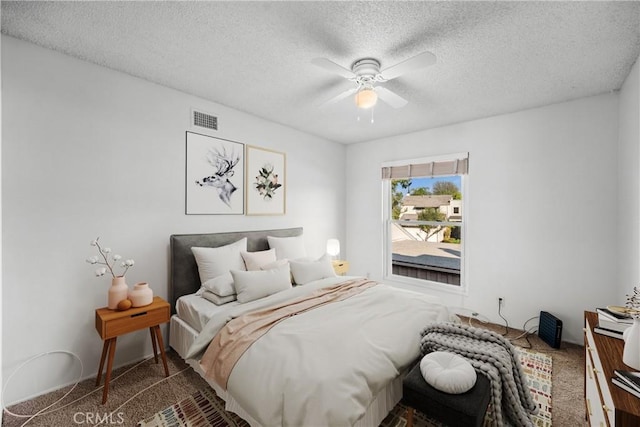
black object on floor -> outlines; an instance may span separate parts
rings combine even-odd
[[[409,407],[407,417],[407,427],[412,427],[413,410],[419,410],[430,418],[451,426],[461,427],[482,426],[491,396],[491,387],[490,380],[482,374],[477,372],[477,380],[473,388],[467,392],[459,394],[449,394],[435,389],[424,380],[418,362],[403,381],[403,396],[401,402]]]

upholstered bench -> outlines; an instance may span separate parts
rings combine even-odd
[[[446,425],[458,427],[482,426],[490,399],[491,387],[489,379],[482,374],[478,373],[475,385],[467,392],[459,394],[451,394],[440,391],[434,388],[425,381],[420,369],[420,365],[416,364],[403,381],[403,396],[401,402],[408,407],[407,416],[407,427],[412,427],[414,409],[419,410],[428,417],[441,422]]]

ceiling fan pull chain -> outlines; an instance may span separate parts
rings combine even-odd
[[[374,107],[372,107],[371,110],[371,124],[375,123],[374,122]]]

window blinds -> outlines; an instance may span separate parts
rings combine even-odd
[[[402,179],[416,177],[426,177],[452,175],[460,175],[468,173],[468,157],[461,157],[461,158],[443,161],[438,161],[423,163],[410,164],[382,167],[382,179]]]

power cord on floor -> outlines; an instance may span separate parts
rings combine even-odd
[[[117,408],[110,412],[108,417],[105,417],[105,421],[110,420],[113,414],[117,412],[121,408],[127,404],[132,400],[142,393],[159,384],[190,369],[190,366],[180,371],[162,379],[147,387],[139,391],[119,406]],[[94,425],[93,427],[103,424],[103,422]]]
[[[540,316],[535,316],[525,321],[522,328],[523,332],[519,335],[513,338],[508,338],[510,342],[513,342],[524,337],[528,344],[528,347],[522,347],[524,348],[528,348],[528,349],[532,348],[532,344],[530,340],[529,341],[529,336],[533,333],[537,332],[538,325],[533,326],[528,329],[527,328],[527,324],[531,321],[536,319]]]
[[[448,307],[451,311],[457,315],[460,315],[468,318],[468,326],[473,326],[470,320],[475,319],[480,322],[485,324],[490,322],[490,319],[476,311],[465,307]],[[467,312],[464,314],[462,313]]]
[[[511,342],[513,342],[519,339],[523,338],[528,342],[528,347],[522,347],[530,349],[532,348],[532,344],[529,338],[530,335],[537,332],[538,324],[527,329],[527,324],[533,320],[538,319],[540,316],[535,316],[530,318],[524,322],[522,329],[523,332],[518,336],[511,338],[508,337],[509,331],[508,320],[501,314],[501,300],[498,309],[498,313],[505,323],[505,332],[501,335]],[[471,309],[464,307],[449,307],[456,315],[460,315],[466,317],[469,326],[473,327],[472,322],[472,318],[482,323],[490,323],[490,320],[485,316]],[[466,312],[465,315],[461,313]]]
[[[498,314],[505,322],[505,332],[501,335],[506,336],[507,336],[509,332],[509,327],[508,320],[503,316],[501,312],[502,304],[502,298],[499,298],[498,309]]]
[[[520,346],[524,348],[530,349],[532,348],[532,344],[530,340],[529,341],[529,336],[533,333],[537,332],[537,326],[534,326],[528,330],[524,330],[524,332],[518,336],[513,338],[509,338],[509,341],[512,342],[524,337],[525,341],[526,340],[528,344],[528,347]]]
[[[44,352],[32,357],[24,362],[15,369],[7,379],[2,390],[2,396],[0,396],[0,401],[3,411],[12,416],[19,418],[29,418],[20,426],[23,427],[35,418],[39,416],[47,415],[63,409],[77,402],[82,400],[103,389],[104,385],[99,387],[75,400],[55,409],[49,410],[48,409],[63,401],[78,385],[82,378],[84,368],[81,359],[74,353],[63,350],[53,350],[55,351]],[[60,398],[34,414],[17,414],[12,412],[5,406],[4,399],[6,389],[13,376],[25,366],[34,360],[52,354],[66,354],[70,355],[79,361],[81,369],[78,378],[69,391]],[[152,359],[150,358],[144,359],[111,380],[111,384],[132,370]],[[147,389],[184,371],[189,368],[183,370],[162,380],[147,388]],[[133,397],[124,403],[129,402]],[[138,392],[134,397],[137,396]]]
[[[522,328],[523,332],[519,335],[513,338],[508,338],[509,330],[509,323],[505,316],[501,312],[502,304],[502,300],[499,300],[498,311],[499,316],[504,320],[505,333],[500,334],[511,342],[523,338],[527,341],[528,347],[523,348],[532,348],[532,344],[529,338],[530,334],[537,332],[537,325],[527,330],[527,324],[531,321],[536,319],[540,316],[535,316],[525,321]],[[468,316],[468,322],[469,326],[472,326],[471,321],[472,318],[476,318],[480,315],[476,312],[471,312],[472,316]],[[485,323],[489,323],[489,320],[484,321],[477,319]],[[456,309],[461,309],[461,307],[452,307]]]
[[[63,350],[56,350],[52,351],[44,352],[30,358],[18,366],[7,379],[2,390],[2,396],[0,396],[0,401],[3,411],[14,417],[23,418],[29,418],[22,426],[26,425],[30,421],[37,416],[41,415],[49,408],[60,402],[70,394],[76,387],[79,383],[82,377],[84,369],[81,359],[74,353]],[[4,397],[6,394],[6,390],[12,379],[15,374],[28,364],[40,358],[52,354],[66,354],[75,358],[80,364],[80,374],[71,389],[60,398],[51,404],[32,415],[24,415],[16,414],[7,409],[4,402]],[[55,412],[53,411],[49,411],[48,413]]]

